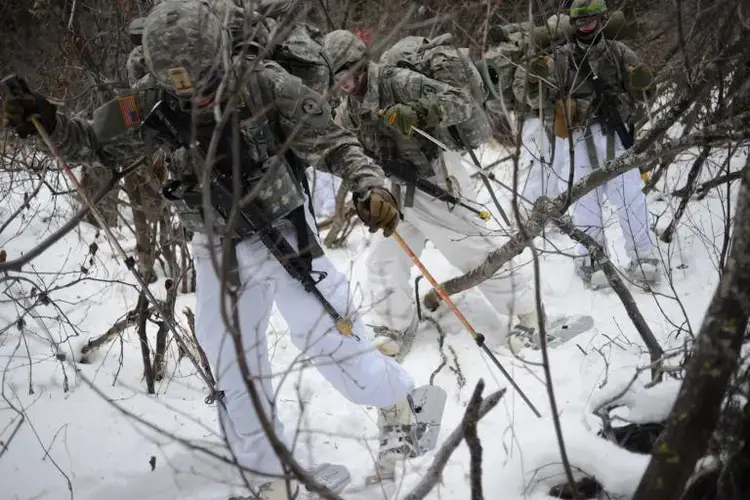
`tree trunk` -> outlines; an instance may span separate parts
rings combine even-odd
[[[686,484],[693,472],[697,461],[705,453],[709,439],[717,424],[728,383],[737,366],[741,347],[750,314],[750,205],[750,168],[745,168],[738,195],[738,205],[734,231],[734,239],[727,261],[725,270],[710,304],[699,332],[691,358],[686,368],[686,375],[664,433],[655,446],[651,460],[634,496],[634,500],[680,500]]]

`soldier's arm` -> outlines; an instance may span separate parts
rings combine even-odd
[[[338,125],[349,130],[354,130],[354,124],[349,113],[349,108],[347,104],[347,100],[345,99],[336,107],[335,111],[333,121]]]
[[[141,101],[135,97],[131,98],[126,96],[109,102],[94,111],[93,119],[74,118],[58,112],[56,116],[57,123],[50,136],[54,145],[65,160],[72,163],[84,164],[97,163],[114,168],[118,165],[126,164],[145,152],[145,147],[137,131],[143,117],[140,109]]]
[[[329,105],[320,95],[304,85],[300,79],[289,74],[276,64],[266,62],[263,69],[259,70],[257,74],[259,85],[265,90],[278,117],[286,137],[290,138],[292,151],[309,164],[339,176],[349,190],[364,195],[373,187],[382,187],[384,183],[384,174],[382,169],[371,161],[365,154],[360,143],[353,132],[333,122]]]
[[[395,102],[399,103],[408,104],[421,98],[429,98],[436,102],[440,111],[441,125],[446,127],[459,124],[471,118],[474,105],[468,89],[459,89],[429,78],[415,71],[403,68],[385,68],[381,75],[391,87]]]
[[[517,102],[521,102],[527,105],[533,110],[539,109],[539,98],[540,90],[539,79],[529,75],[525,67],[519,64],[514,73],[512,87],[513,94]],[[548,93],[546,90],[546,84],[542,81],[542,98],[545,98]]]

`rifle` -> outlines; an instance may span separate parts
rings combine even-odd
[[[394,176],[409,184],[413,184],[421,191],[442,201],[463,207],[475,214],[482,220],[489,220],[490,216],[489,212],[485,210],[479,210],[467,204],[438,185],[420,177],[415,167],[410,163],[404,160],[399,159],[383,160],[381,163],[387,176]]]
[[[359,342],[359,337],[353,334],[351,320],[340,315],[320,291],[316,285],[328,275],[324,272],[315,272],[320,277],[316,282],[308,265],[276,228],[260,208],[258,201],[253,199],[247,208],[241,208],[239,212],[243,226],[243,231],[236,231],[241,234],[255,233],[260,237],[261,241],[292,278],[300,282],[304,287],[306,292],[311,293],[335,322],[337,330],[343,335],[353,337]],[[174,111],[163,101],[159,101],[152,109],[143,122],[143,126],[156,133],[156,139],[166,143],[176,149],[183,148],[195,153],[199,162],[205,163],[205,154],[200,144],[191,140],[191,132],[189,128],[182,125],[181,121]],[[226,218],[230,214],[234,204],[234,196],[227,183],[232,179],[212,168],[210,178],[211,196],[217,210]]]
[[[588,73],[592,79],[592,84],[594,88],[595,97],[594,102],[596,103],[595,108],[600,114],[605,130],[614,130],[617,134],[623,146],[626,150],[633,146],[635,139],[633,126],[627,127],[621,117],[618,110],[615,102],[616,96],[600,78],[593,71],[586,55],[580,62],[581,71]]]

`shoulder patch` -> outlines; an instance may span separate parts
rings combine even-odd
[[[304,98],[301,105],[303,110],[306,114],[317,116],[323,114],[323,109],[317,100],[312,97]]]
[[[140,124],[141,122],[140,110],[138,108],[138,104],[135,98],[135,95],[129,95],[127,96],[118,98],[120,110],[123,120],[124,125],[128,128]]]
[[[142,124],[142,111],[143,105],[141,93],[134,92],[120,96],[108,102],[96,109],[93,113],[92,128],[100,143],[104,143],[113,140],[122,135],[127,133]]]

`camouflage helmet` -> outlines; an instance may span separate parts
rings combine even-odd
[[[363,41],[356,37],[351,31],[345,30],[336,30],[324,36],[324,49],[331,62],[333,73],[334,75],[345,69],[348,66],[355,64],[364,58],[366,51],[366,47]]]
[[[569,12],[571,20],[593,16],[607,14],[607,6],[605,0],[573,0]]]
[[[216,89],[222,78],[218,68],[222,61],[221,52],[226,46],[225,34],[221,22],[205,0],[166,0],[155,7],[145,19],[142,37],[145,65],[160,87],[178,96],[208,95]]]

